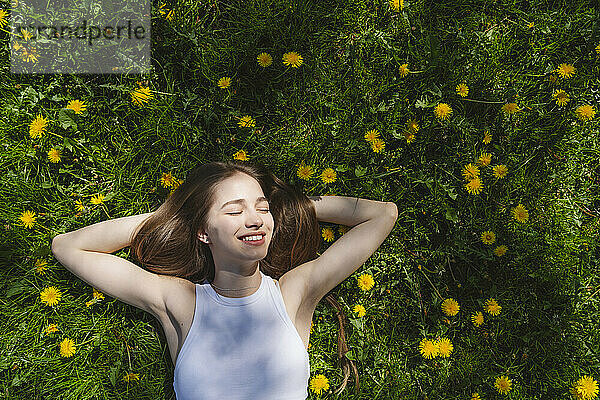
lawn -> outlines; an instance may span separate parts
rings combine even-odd
[[[9,34],[11,3],[0,2],[1,81],[0,86],[0,231],[0,399],[173,399],[173,365],[160,324],[153,316],[98,291],[73,275],[51,255],[51,238],[105,220],[154,211],[181,184],[192,167],[211,161],[238,159],[262,163],[283,180],[302,189],[305,194],[349,196],[396,203],[400,216],[390,236],[362,267],[333,290],[348,318],[344,324],[349,353],[358,370],[361,388],[357,392],[352,374],[342,394],[333,394],[343,379],[337,355],[338,321],[334,308],[322,301],[315,311],[309,349],[310,363],[309,399],[597,399],[600,374],[600,242],[600,129],[600,8],[595,1],[392,1],[276,1],[192,2],[185,0],[172,4],[152,3],[152,71],[146,74],[10,74],[10,51],[17,51],[33,64],[30,41]],[[349,228],[321,222],[323,252]],[[128,246],[114,254],[131,260]]]

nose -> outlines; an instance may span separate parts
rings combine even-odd
[[[262,218],[256,210],[253,210],[253,211],[246,214],[247,215],[246,224],[248,226],[252,226],[256,225],[257,227],[261,227],[263,224]],[[247,224],[250,223],[250,225]]]

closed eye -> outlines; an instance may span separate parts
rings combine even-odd
[[[241,211],[237,212],[227,213],[229,215],[234,215],[241,214]],[[267,212],[271,211],[268,209],[261,209],[261,211]]]

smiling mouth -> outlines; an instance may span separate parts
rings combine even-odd
[[[263,240],[267,236],[265,235],[249,235],[251,236],[246,236],[241,238],[237,238],[241,241],[248,242],[259,242]]]

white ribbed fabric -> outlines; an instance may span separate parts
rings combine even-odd
[[[176,361],[173,384],[177,400],[305,400],[308,396],[308,382],[310,375],[309,355],[294,325],[286,311],[278,282],[259,271],[262,279],[259,289],[250,296],[238,298],[225,297],[217,293],[206,280],[201,284],[196,284],[196,301],[193,322]]]

